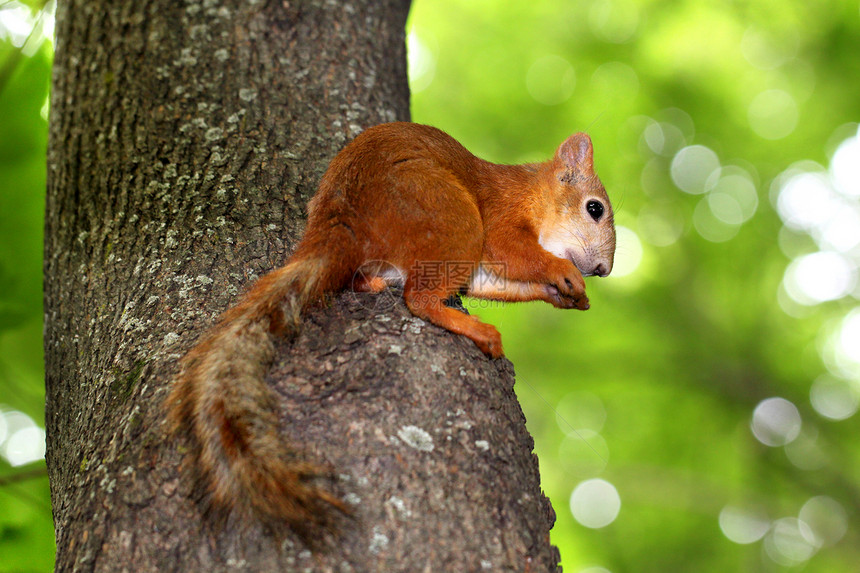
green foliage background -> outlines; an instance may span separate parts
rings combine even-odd
[[[809,307],[786,302],[781,280],[792,258],[817,250],[806,234],[786,229],[774,206],[775,178],[796,161],[811,160],[826,166],[838,143],[854,133],[860,116],[860,10],[857,1],[580,0],[570,1],[415,0],[410,21],[414,120],[442,127],[480,156],[503,163],[545,159],[572,131],[587,130],[594,140],[596,168],[615,203],[618,224],[632,231],[619,236],[619,258],[642,258],[632,274],[587,280],[592,307],[587,313],[558,311],[540,303],[486,308],[473,301],[475,312],[499,327],[518,376],[517,389],[536,442],[544,487],[559,516],[553,534],[566,571],[780,571],[790,569],[830,572],[856,571],[860,558],[860,452],[857,447],[858,415],[837,422],[820,415],[810,404],[810,385],[827,370],[825,335],[858,304],[856,293]],[[22,410],[42,424],[41,259],[47,100],[51,52],[47,43],[0,75],[0,410]],[[759,207],[729,240],[707,241],[694,221],[704,196],[682,192],[670,177],[674,151],[688,144],[711,148],[722,164],[743,168],[755,185]],[[0,462],[0,571],[47,571],[53,564],[53,540],[46,477],[7,480],[44,463],[15,468]],[[753,410],[761,400],[777,395],[795,404],[802,420],[801,434],[785,447],[765,447],[750,431]],[[568,501],[578,483],[596,477],[614,485],[622,504],[616,520],[594,530],[576,522]],[[801,538],[779,529],[815,496],[827,496],[839,505],[821,523],[843,533],[822,541],[801,527]],[[770,528],[762,539],[741,545],[727,539],[718,518],[727,505],[757,516]],[[790,94],[796,113],[773,111],[768,139],[749,114],[757,95],[770,89]],[[18,52],[0,26],[0,67]],[[664,126],[665,146],[649,144],[644,132],[656,123]],[[645,224],[645,214],[664,223],[674,240],[666,240]],[[860,373],[847,380],[857,392]]]

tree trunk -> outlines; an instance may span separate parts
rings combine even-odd
[[[115,2],[72,0],[59,3],[51,112],[45,258],[45,284],[48,459],[57,542],[57,571],[475,571],[555,571],[558,557],[547,536],[555,516],[540,490],[536,459],[513,390],[513,371],[507,360],[488,360],[468,341],[412,317],[396,296],[344,293],[328,307],[308,313],[299,339],[281,345],[269,378],[281,401],[284,438],[303,445],[310,460],[335,467],[335,489],[355,510],[312,552],[288,532],[272,532],[246,517],[205,515],[181,469],[182,447],[165,436],[163,403],[179,358],[251,280],[282,263],[301,235],[306,204],[331,157],[362,129],[380,122],[408,119],[404,26],[409,0],[226,2],[208,0]]]

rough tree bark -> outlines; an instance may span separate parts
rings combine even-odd
[[[554,515],[542,493],[530,436],[512,390],[513,372],[507,360],[487,360],[471,342],[414,319],[395,297],[347,293],[307,317],[300,338],[282,346],[269,378],[281,400],[284,436],[304,445],[311,459],[336,467],[336,489],[355,508],[319,551],[311,552],[289,534],[283,540],[258,525],[233,517],[221,522],[203,514],[179,468],[181,448],[165,436],[162,404],[179,356],[252,279],[282,263],[302,233],[305,206],[330,158],[361,129],[380,122],[409,119],[403,30],[410,0],[298,1],[143,0],[130,2],[68,0],[58,5],[56,58],[51,109],[45,262],[48,461],[58,550],[57,571],[475,571],[554,571],[559,557],[547,539]]]

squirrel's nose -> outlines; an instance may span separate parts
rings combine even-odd
[[[593,274],[597,276],[604,277],[608,275],[609,271],[607,267],[604,263],[599,263],[593,271]]]

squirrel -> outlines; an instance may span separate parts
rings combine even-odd
[[[542,300],[560,308],[589,309],[583,276],[607,276],[612,269],[615,247],[613,211],[605,190],[594,171],[592,142],[587,134],[575,133],[564,141],[549,162],[504,166],[479,159],[448,134],[433,127],[403,121],[373,126],[360,134],[333,159],[309,205],[305,235],[285,265],[259,278],[235,306],[224,312],[215,324],[180,361],[179,373],[166,403],[171,431],[187,437],[192,468],[201,481],[201,495],[216,508],[245,511],[274,526],[286,524],[303,538],[316,526],[329,527],[332,510],[350,513],[341,499],[313,483],[314,478],[331,473],[310,462],[280,436],[275,398],[263,379],[274,357],[274,336],[291,337],[297,334],[303,311],[329,294],[348,289],[378,292],[393,284],[401,284],[406,305],[413,315],[471,339],[488,357],[503,356],[500,334],[494,327],[443,303],[455,293],[502,301]]]

